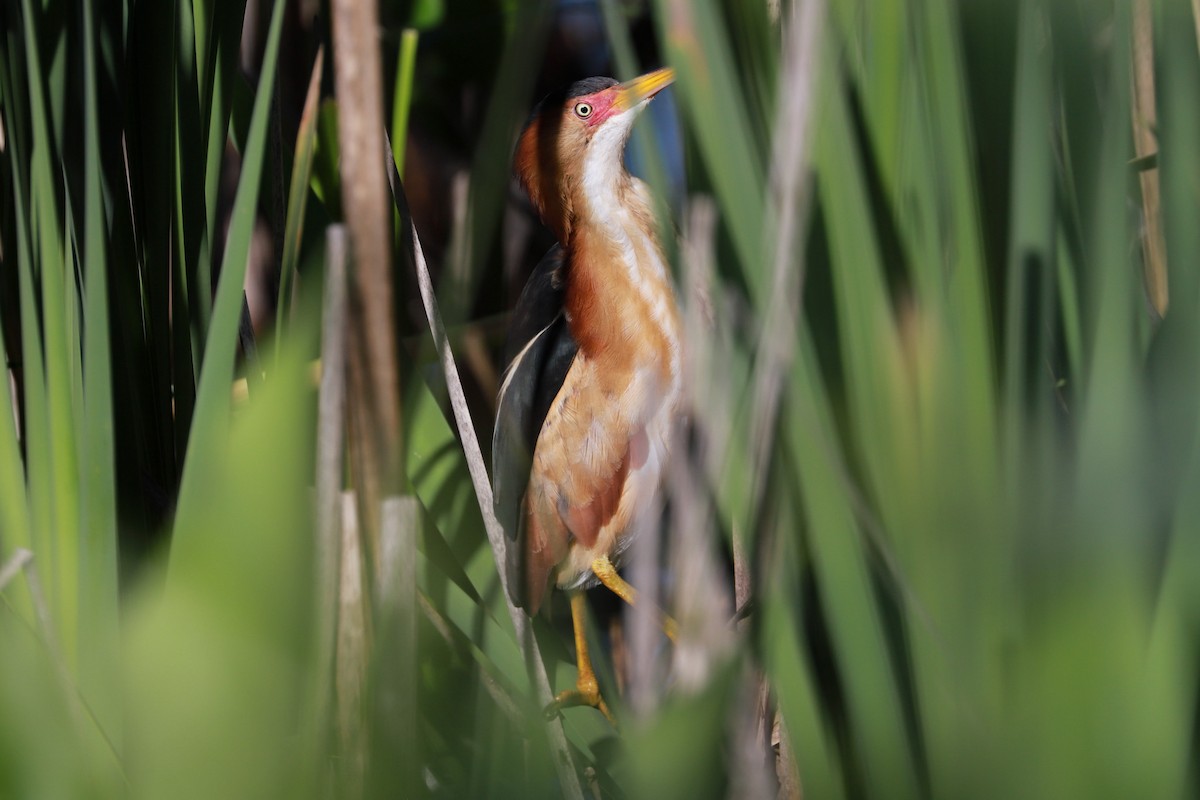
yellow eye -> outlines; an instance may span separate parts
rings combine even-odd
[[[592,105],[588,103],[577,103],[574,108],[575,113],[581,118],[585,119],[591,116],[593,109]]]

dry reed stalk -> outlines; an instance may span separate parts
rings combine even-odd
[[[364,789],[369,745],[364,705],[370,637],[370,621],[366,611],[365,575],[357,511],[357,500],[352,492],[341,493],[341,530],[335,677],[336,692],[338,745],[340,769],[339,794],[350,799],[361,797]]]
[[[400,391],[394,317],[394,287],[391,270],[391,212],[387,202],[386,177],[379,164],[378,153],[384,148],[381,65],[378,37],[378,12],[376,0],[331,0],[336,92],[339,104],[338,124],[344,217],[350,234],[351,255],[349,367],[350,385],[350,441],[359,500],[372,557],[378,556],[379,516],[383,498],[404,492]]]
[[[322,333],[322,352],[318,406],[315,485],[316,489],[315,559],[316,601],[315,666],[314,682],[315,700],[311,732],[318,743],[324,743],[334,701],[334,678],[338,640],[342,543],[341,510],[342,471],[344,455],[346,295],[346,237],[343,225],[328,226],[326,236],[326,268]],[[324,752],[325,747],[318,745],[317,752]]]
[[[1150,0],[1134,0],[1132,18],[1132,124],[1136,159],[1146,157],[1157,153],[1156,127],[1157,123],[1154,65],[1153,16]],[[1143,228],[1142,232],[1144,281],[1147,297],[1160,319],[1165,313],[1169,302],[1168,277],[1165,243],[1162,224],[1160,178],[1158,167],[1139,171],[1139,178],[1142,194]]]

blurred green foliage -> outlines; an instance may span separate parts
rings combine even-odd
[[[1179,797],[1196,795],[1197,624],[1200,607],[1200,277],[1200,66],[1197,17],[1187,0],[1148,1],[1152,56],[1136,59],[1131,5],[1087,0],[827,0],[813,74],[787,74],[786,22],[811,1],[603,3],[595,18],[652,31],[650,45],[621,27],[608,30],[623,73],[654,51],[676,68],[689,191],[683,235],[716,263],[706,309],[695,302],[695,249],[681,248],[677,266],[686,311],[711,320],[695,350],[694,467],[706,489],[694,502],[715,550],[745,542],[755,591],[748,622],[699,688],[663,685],[659,707],[642,717],[623,707],[620,733],[589,708],[566,711],[564,726],[583,785],[606,796],[737,796],[748,764],[774,780],[769,746],[746,762],[736,721],[747,713],[746,669],[764,671],[807,797]],[[409,473],[421,510],[418,647],[359,665],[372,676],[357,719],[372,740],[365,784],[358,781],[319,644],[313,494],[316,400],[308,372],[318,350],[323,227],[341,216],[337,128],[328,49],[316,116],[282,123],[328,34],[326,14],[291,20],[285,4],[226,1],[69,3],[15,0],[0,8],[0,426],[0,797],[287,797],[386,794],[393,778],[428,796],[559,796],[563,793],[458,442],[442,402],[445,386],[423,337],[412,333],[401,357]],[[449,322],[487,331],[503,246],[532,248],[508,211],[510,150],[538,86],[573,78],[537,67],[578,5],[450,1],[381,4],[389,103],[393,143],[415,142],[405,171],[419,223],[427,219]],[[771,236],[780,226],[774,157],[781,98],[810,87],[809,211],[783,263],[801,275],[798,323],[778,325]],[[239,318],[256,225],[290,237],[277,266],[296,289],[278,294],[279,337],[270,359],[238,360]],[[416,670],[417,753],[396,757],[380,688],[402,658]],[[1133,149],[1132,73],[1149,63],[1157,106],[1155,159]],[[1162,225],[1171,299],[1161,316],[1145,298],[1143,241]],[[553,616],[534,621],[557,688],[574,680],[567,639]],[[762,373],[781,338],[788,344],[776,414],[766,418]],[[1139,169],[1156,171],[1162,218],[1151,218]],[[709,197],[719,213],[710,242],[692,223]],[[468,179],[457,207],[436,191],[446,173]],[[417,54],[398,58],[402,27],[419,30]],[[259,56],[248,79],[238,64],[244,36]],[[230,401],[237,372],[248,375],[248,401]],[[477,428],[487,434],[488,398],[474,397]],[[769,449],[761,459],[751,432],[766,426]]]

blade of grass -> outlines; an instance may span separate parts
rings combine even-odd
[[[188,454],[194,500],[181,508],[176,518],[176,547],[171,551],[165,588],[152,581],[130,596],[122,661],[126,686],[134,687],[126,701],[128,750],[139,755],[129,761],[130,782],[148,796],[199,800],[216,796],[305,798],[323,796],[296,766],[318,756],[307,751],[296,729],[307,683],[312,599],[312,514],[310,501],[312,426],[307,404],[296,401],[306,393],[307,371],[304,355],[313,342],[298,339],[294,350],[230,426],[228,435]],[[209,359],[219,360],[223,347],[210,341]],[[221,301],[215,307],[213,332],[220,333]],[[208,457],[210,464],[196,464],[195,457]]]
[[[814,684],[812,671],[804,657],[804,649],[797,632],[803,630],[804,611],[797,599],[801,596],[798,581],[801,554],[796,552],[794,537],[789,534],[800,526],[796,505],[789,502],[778,518],[779,532],[773,539],[781,557],[775,559],[762,596],[764,660],[794,750],[806,796],[836,798],[846,796],[837,768],[836,756],[821,717],[819,688]],[[783,490],[791,489],[793,477],[789,471]]]
[[[242,173],[234,203],[204,360],[201,368],[196,405],[179,494],[178,515],[182,517],[193,513],[206,502],[201,492],[208,479],[202,472],[215,467],[211,458],[215,448],[220,448],[227,434],[229,410],[229,386],[232,380],[236,353],[235,348],[242,308],[244,278],[264,164],[267,126],[274,86],[284,3],[277,0],[273,8],[258,89],[256,93],[248,138],[243,157]],[[186,534],[174,541],[172,564],[177,559],[186,559],[190,545]]]
[[[812,363],[802,363],[792,374],[784,429],[792,459],[796,462],[817,589],[826,612],[839,675],[844,678],[851,732],[865,762],[850,769],[865,769],[863,780],[873,796],[920,797],[914,746],[907,734],[901,704],[902,688],[893,669],[874,593],[862,534],[855,521],[852,506],[843,486],[845,470],[836,463],[838,452],[828,433],[832,429],[830,411],[819,395],[819,379],[813,373]]]
[[[193,306],[199,301],[197,295],[210,293],[208,287],[199,286],[195,278],[205,229],[202,161],[194,156],[201,151],[202,133],[199,114],[198,60],[203,57],[196,49],[195,21],[191,4],[182,2],[177,8],[176,51],[174,55],[174,88],[171,114],[173,121],[173,180],[171,188],[172,211],[171,310],[172,314],[171,339],[173,377],[173,411],[177,431],[185,432],[189,429],[195,402],[196,367],[203,359],[204,320]],[[183,449],[186,439],[181,434],[177,438],[179,450]]]
[[[678,71],[678,90],[712,181],[719,206],[724,216],[752,300],[757,307],[765,309],[769,292],[766,272],[759,267],[763,263],[762,224],[764,217],[765,158],[737,79],[737,66],[730,51],[718,10],[712,1],[660,0],[657,6],[668,60]]]
[[[32,153],[30,192],[41,290],[41,333],[36,326],[38,318],[30,284],[29,304],[23,307],[23,318],[28,314],[30,326],[24,333],[41,339],[40,352],[27,362],[45,373],[45,428],[30,431],[28,447],[47,447],[47,476],[51,481],[44,498],[48,523],[53,534],[49,549],[39,556],[47,570],[52,606],[71,673],[76,669],[78,625],[78,544],[75,531],[78,521],[78,481],[68,345],[66,339],[65,304],[75,300],[67,295],[64,277],[70,270],[62,244],[64,232],[60,222],[48,114],[33,6],[30,0],[23,0],[24,39],[33,141],[37,144]],[[31,384],[43,378],[30,368],[26,376],[39,376]]]
[[[394,89],[391,134],[392,152],[400,177],[404,177],[405,152],[407,143],[408,123],[412,99],[415,70],[415,62],[419,37],[419,31],[407,27],[402,33],[397,62]]]
[[[37,306],[33,293],[32,265],[29,256],[21,203],[19,198],[16,208],[18,236],[18,252],[26,255],[19,263],[21,270],[20,281],[25,401],[26,416],[25,421],[26,470],[31,508],[30,520],[32,524],[30,539],[33,553],[41,552],[47,554],[46,561],[53,563],[56,546],[52,463],[47,445],[48,414],[46,407],[46,389],[42,371],[42,350],[37,327]],[[48,605],[43,616],[47,619],[58,610]]]
[[[117,594],[117,534],[111,355],[109,333],[106,222],[101,171],[94,20],[90,4],[81,7],[84,72],[85,217],[84,222],[85,305],[83,338],[85,415],[81,450],[80,509],[81,610],[80,687],[118,753],[121,747],[120,693],[115,690],[117,666],[112,648],[118,635]]]
[[[8,554],[30,546],[30,537],[24,472],[15,424],[13,399],[10,389],[9,371],[6,366],[0,372],[0,553]],[[9,363],[6,346],[0,340],[0,359],[5,366]]]
[[[195,315],[203,335],[200,340],[201,347],[205,344],[213,312],[213,255],[217,234],[217,208],[222,162],[229,136],[235,82],[240,80],[237,57],[246,2],[237,0],[208,0],[207,13],[196,13],[197,57],[204,56],[205,62],[197,67],[201,89],[201,121],[205,126],[204,147],[204,195],[206,228],[200,244],[194,288],[190,291]],[[203,363],[202,348],[195,362]]]
[[[323,47],[318,49],[314,62],[298,131],[287,208],[276,312],[275,356],[276,363],[281,353],[283,336],[291,309],[291,298],[295,276],[298,271],[301,245],[315,150],[317,114],[324,55]]]
[[[20,327],[23,404],[24,418],[17,422],[18,436],[24,435],[21,443],[25,448],[24,490],[27,494],[27,525],[10,534],[34,553],[43,552],[49,560],[53,544],[52,526],[53,522],[50,465],[45,441],[46,413],[41,344],[37,321],[37,307],[33,290],[35,272],[30,240],[31,236],[29,202],[25,193],[24,168],[29,160],[27,153],[24,157],[12,159],[13,212],[15,220],[17,276]],[[7,81],[18,78],[22,70],[18,65],[5,73],[6,96],[13,98],[17,87]],[[18,608],[31,620],[35,611],[27,594],[18,596]],[[18,128],[13,128],[10,146],[14,153],[25,153]],[[20,55],[21,46],[17,36],[13,35],[10,42],[14,60]],[[14,100],[5,107],[14,112],[18,106]]]
[[[889,383],[893,364],[902,361],[897,351],[898,335],[883,272],[883,259],[877,230],[872,219],[869,191],[854,139],[851,116],[832,55],[826,58],[821,75],[820,126],[815,142],[814,158],[819,177],[818,186],[829,244],[841,367],[845,375],[851,442],[855,457],[862,460],[871,494],[877,496],[883,509],[897,508],[903,488],[893,478],[903,467],[899,453],[908,423]]]
[[[1004,374],[1007,443],[1016,443],[1026,401],[1049,397],[1046,363],[1052,354],[1044,337],[1051,324],[1056,229],[1054,156],[1050,135],[1053,106],[1050,52],[1042,38],[1046,21],[1040,1],[1028,0],[1021,5],[1015,95],[1012,182],[1010,197],[1010,235],[1005,327]],[[1017,468],[1016,458],[1009,461]]]
[[[1196,458],[1200,385],[1200,271],[1195,266],[1200,255],[1200,228],[1190,223],[1188,213],[1200,200],[1200,191],[1193,177],[1200,173],[1200,157],[1187,143],[1200,135],[1200,96],[1196,88],[1200,66],[1190,40],[1190,13],[1179,3],[1164,5],[1160,19],[1162,115],[1159,131],[1163,220],[1167,263],[1171,264],[1170,312],[1160,321],[1147,355],[1148,399],[1155,431],[1152,455],[1159,476],[1154,493],[1167,508],[1175,509],[1192,487],[1184,478],[1190,461]]]
[[[1097,489],[1107,484],[1102,475],[1115,463],[1125,463],[1114,455],[1138,453],[1134,443],[1141,440],[1137,411],[1138,393],[1133,375],[1136,356],[1139,293],[1130,281],[1125,255],[1129,240],[1124,205],[1131,137],[1127,123],[1129,95],[1121,91],[1112,91],[1106,110],[1096,168],[1097,184],[1088,254],[1093,278],[1085,299],[1089,313],[1085,319],[1086,393],[1080,438],[1081,481]],[[1113,86],[1127,87],[1129,38],[1114,40],[1110,79]],[[1109,495],[1104,504],[1128,513],[1139,506],[1135,483],[1128,484],[1126,498]],[[1117,13],[1116,31],[1126,34],[1129,22],[1128,13]],[[1113,118],[1113,108],[1121,110],[1121,124]]]
[[[974,143],[967,106],[963,61],[956,32],[959,28],[951,0],[924,0],[918,41],[924,75],[930,86],[929,109],[933,145],[942,173],[939,185],[944,187],[942,207],[947,216],[942,233],[942,264],[947,276],[945,290],[947,319],[955,333],[955,367],[962,381],[965,446],[980,457],[972,461],[977,464],[996,463],[987,455],[995,453],[995,420],[993,350],[990,336],[991,326],[978,202],[979,184],[975,174]],[[981,485],[991,485],[992,476],[980,475]]]
[[[1180,262],[1179,275],[1172,274],[1171,281],[1183,306],[1174,324],[1185,323],[1190,329],[1181,338],[1196,347],[1190,326],[1200,324],[1195,315],[1200,299],[1200,270],[1196,266],[1200,250],[1200,228],[1189,223],[1188,210],[1196,201],[1200,191],[1195,179],[1200,166],[1200,156],[1185,144],[1200,133],[1200,95],[1194,82],[1200,72],[1200,61],[1195,58],[1184,34],[1189,16],[1179,3],[1164,4],[1159,28],[1162,33],[1162,78],[1163,118],[1158,130],[1162,138],[1162,152],[1159,161],[1163,187],[1164,221],[1167,235],[1168,263]]]
[[[33,546],[30,522],[30,499],[27,493],[25,465],[22,460],[18,398],[13,396],[9,365],[16,363],[15,352],[10,356],[14,344],[5,342],[3,335],[4,328],[0,328],[0,449],[0,559],[7,558],[21,549],[29,549]],[[16,253],[12,241],[6,241],[6,259],[16,257],[18,281],[23,280],[20,264],[31,264],[25,230],[25,215],[21,192],[21,158],[13,158],[9,176],[12,182],[12,198],[4,198],[5,204],[11,202],[15,218]],[[6,48],[9,54],[0,54],[0,125],[11,127],[19,124],[19,113],[11,79],[10,58],[15,62],[17,55],[15,48]],[[33,611],[25,591],[15,591],[5,595],[28,621],[32,621]],[[19,153],[20,140],[14,135],[5,137],[5,150],[10,153]]]

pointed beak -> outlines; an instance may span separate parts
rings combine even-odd
[[[651,72],[628,81],[616,87],[617,96],[614,104],[623,110],[632,108],[653,97],[664,88],[673,82],[675,75],[673,68],[666,67]]]

